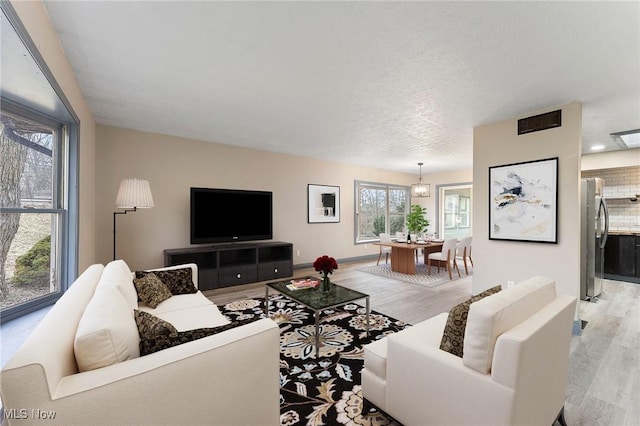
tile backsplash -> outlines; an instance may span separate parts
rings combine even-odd
[[[595,177],[599,177],[605,180],[605,188],[604,192],[605,198],[609,207],[610,219],[610,230],[626,231],[629,230],[638,232],[640,229],[640,199],[634,202],[630,199],[640,194],[640,166],[634,166],[630,167],[625,167],[582,171],[582,178]]]

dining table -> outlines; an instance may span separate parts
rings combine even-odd
[[[431,241],[429,242],[414,242],[410,243],[404,242],[376,242],[372,244],[391,248],[391,267],[392,271],[406,274],[415,275],[416,273],[416,258],[415,251],[423,248],[424,262],[426,265],[429,253],[442,251],[443,241]]]

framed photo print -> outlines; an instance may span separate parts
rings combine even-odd
[[[547,159],[489,167],[489,239],[549,243],[557,243],[558,199],[558,157]]]
[[[308,184],[308,223],[336,223],[340,221],[340,186],[332,186]]]

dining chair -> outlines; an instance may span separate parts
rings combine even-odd
[[[416,264],[418,264],[420,259],[424,258],[423,257],[424,249],[422,248],[418,248],[414,250],[415,252],[415,258]],[[411,235],[412,243],[417,244],[421,243],[419,242],[424,242],[424,238],[419,237],[420,234]]]
[[[383,253],[386,255],[385,262],[385,263],[389,263],[388,262],[389,255],[391,251],[391,247],[385,246],[379,246],[380,250],[377,265],[379,265],[380,260]],[[380,233],[379,235],[381,244],[382,243],[388,243],[392,242],[392,240],[391,236],[387,233]]]
[[[462,260],[464,264],[465,270],[466,275],[468,275],[468,267],[467,260],[468,258],[473,267],[473,261],[471,255],[472,237],[467,237],[462,239],[461,239],[457,246],[456,251],[455,261]]]
[[[456,262],[455,261],[455,256],[457,241],[457,239],[453,238],[444,241],[441,252],[430,253],[427,258],[428,266],[428,273],[430,276],[432,262],[437,262],[438,272],[440,271],[440,263],[446,263],[446,267],[449,275],[449,278],[452,279],[452,269],[456,269],[460,278],[461,275]]]

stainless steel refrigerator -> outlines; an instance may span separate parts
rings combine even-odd
[[[582,178],[581,188],[581,299],[595,301],[602,291],[604,260],[604,249],[608,235],[609,223],[609,218],[607,206],[603,196],[605,181],[600,178]]]

